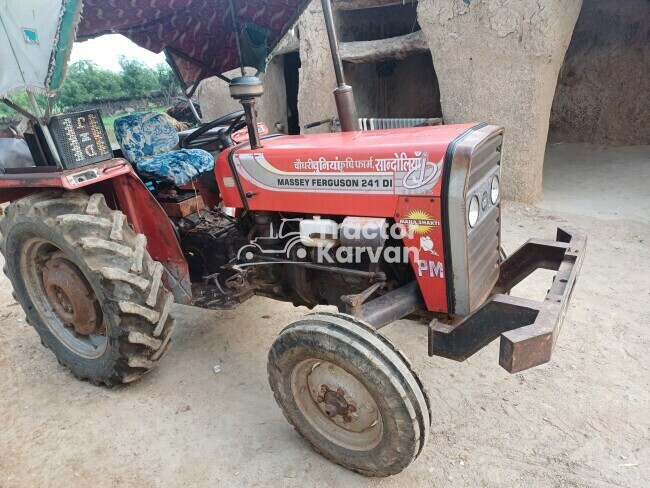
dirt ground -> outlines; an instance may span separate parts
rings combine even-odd
[[[253,298],[235,311],[216,312],[178,306],[175,310],[179,322],[172,349],[153,372],[134,385],[110,390],[75,380],[40,343],[36,333],[25,323],[22,309],[12,300],[10,283],[2,276],[0,286],[0,486],[211,486],[318,487],[361,486],[405,487],[516,486],[644,487],[650,485],[650,390],[649,386],[650,260],[650,147],[610,148],[567,143],[550,147],[545,172],[545,199],[537,208],[505,203],[503,229],[505,250],[511,252],[528,237],[553,236],[556,225],[573,226],[589,234],[588,253],[551,363],[513,376],[498,366],[498,340],[462,364],[426,355],[426,326],[402,320],[383,330],[407,353],[426,384],[435,411],[431,437],[421,456],[402,474],[386,479],[368,479],[344,470],[313,452],[286,422],[273,399],[266,377],[266,353],[275,336],[287,323],[308,311],[262,298]],[[543,298],[551,276],[543,273],[520,286],[520,295]],[[219,373],[212,372],[215,364],[222,366]]]

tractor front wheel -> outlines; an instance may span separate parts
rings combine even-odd
[[[388,476],[401,472],[420,454],[428,435],[431,419],[429,403],[421,384],[408,362],[392,344],[372,327],[347,315],[319,313],[302,317],[284,329],[273,344],[269,353],[268,366],[269,381],[277,402],[287,419],[304,439],[318,452],[340,465],[367,476]]]
[[[43,345],[51,349],[60,363],[67,367],[77,376],[98,384],[114,385],[135,380],[150,371],[168,347],[174,322],[169,312],[174,298],[162,285],[163,265],[152,260],[146,249],[146,236],[135,233],[128,225],[123,213],[108,208],[101,193],[89,196],[82,192],[58,192],[48,191],[33,194],[10,204],[0,225],[6,273],[13,285],[15,298],[24,309],[27,320],[39,334]]]

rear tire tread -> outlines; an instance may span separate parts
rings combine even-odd
[[[0,231],[2,235],[1,250],[5,256],[8,237],[15,225],[24,220],[39,220],[49,226],[57,228],[60,234],[70,246],[74,246],[84,263],[101,282],[105,300],[102,307],[105,312],[115,316],[119,355],[109,376],[100,378],[81,375],[73,369],[74,365],[65,364],[76,376],[111,386],[136,380],[153,368],[170,344],[170,337],[175,325],[174,320],[170,313],[173,296],[161,284],[164,269],[161,263],[153,261],[146,250],[146,237],[136,233],[130,228],[123,213],[109,208],[102,194],[87,195],[82,192],[43,191],[35,193],[12,203],[0,223]],[[27,310],[29,298],[16,296],[16,300]],[[41,336],[46,347],[53,348]],[[5,274],[11,274],[5,265]]]

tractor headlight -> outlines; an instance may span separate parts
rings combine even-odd
[[[498,176],[494,176],[492,179],[491,184],[491,200],[492,204],[496,204],[499,198],[500,190],[499,180]]]
[[[469,226],[473,228],[476,224],[478,220],[479,214],[479,208],[480,206],[478,197],[475,194],[470,201],[468,212],[468,222]]]

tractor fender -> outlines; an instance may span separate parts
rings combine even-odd
[[[13,172],[0,175],[0,202],[12,201],[46,189],[59,189],[69,191],[81,189],[88,194],[101,193],[110,207],[121,210],[134,231],[147,237],[147,249],[152,258],[162,264],[165,269],[163,283],[167,289],[173,293],[175,301],[182,304],[193,304],[188,266],[169,218],[127,161],[123,159],[112,159],[100,163],[71,170],[61,170],[57,168],[47,167],[30,168],[29,172]],[[81,182],[74,180],[77,174],[97,170],[98,176]]]

